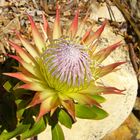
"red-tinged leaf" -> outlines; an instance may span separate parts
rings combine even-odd
[[[16,78],[24,82],[31,82],[33,80],[29,77],[28,77],[22,73],[21,72],[17,72],[15,73],[2,73],[5,75]]]
[[[35,67],[30,64],[26,63],[23,61],[21,63],[24,68],[29,72],[35,76],[36,76],[36,71]]]
[[[52,108],[50,112],[50,116],[52,116],[57,109],[59,107],[57,106],[53,108]]]
[[[40,53],[42,53],[43,50],[45,46],[45,42],[44,42],[43,38],[39,32],[35,24],[35,23],[32,18],[28,13],[27,15],[29,20],[31,24],[32,32],[34,41]]]
[[[116,67],[117,67],[127,62],[117,62],[106,66],[104,66],[100,67],[94,70],[93,73],[94,78],[97,79],[106,75],[114,71]]]
[[[19,38],[21,42],[25,48],[29,53],[32,57],[33,58],[39,57],[38,50],[37,52],[38,49],[34,46],[33,46],[28,42],[30,41],[28,41],[17,32],[16,33]],[[34,61],[35,61],[35,60],[34,59]]]
[[[12,67],[17,70],[22,72],[25,75],[32,78],[37,78],[34,76],[35,75],[35,72],[33,72],[33,69],[32,70],[33,66],[31,64],[30,65],[23,61],[19,56],[11,55],[9,54],[6,55],[9,56],[10,58],[12,58],[18,61],[21,65],[18,66],[18,67]],[[27,68],[29,66],[31,69],[29,69],[27,70]],[[25,63],[25,66],[24,66]],[[23,66],[22,65],[23,65]],[[24,66],[24,67],[23,66]],[[34,74],[34,75],[33,74]]]
[[[8,54],[6,55],[16,60],[20,63],[22,64],[23,60],[18,56]]]
[[[53,109],[57,107],[60,103],[59,102],[58,96],[52,96],[46,99],[46,100],[42,102],[40,106],[40,110],[39,114],[37,118],[37,121],[44,115],[49,112]]]
[[[60,19],[60,11],[58,5],[56,11],[56,16],[53,29],[53,39],[57,39],[61,37],[62,33],[61,32]]]
[[[9,44],[16,50],[19,55],[24,61],[28,63],[32,63],[33,65],[33,58],[22,48],[18,45],[11,41],[8,41]]]
[[[66,112],[62,109],[58,112],[58,121],[63,125],[68,128],[71,128],[72,126],[72,120],[68,113]]]
[[[42,101],[40,98],[40,92],[36,92],[31,102],[28,106],[29,107],[27,108],[32,107],[36,105],[41,103]]]
[[[16,88],[18,89],[23,88],[24,89],[28,89],[34,91],[44,91],[45,88],[39,83],[38,82],[34,82],[32,83],[24,84]]]
[[[107,58],[111,52],[112,52],[121,45],[121,41],[118,42],[110,46],[99,51],[95,54],[92,55],[92,59],[96,62],[96,60],[99,64],[100,63],[104,60],[106,59],[104,58]]]
[[[121,90],[114,87],[108,87],[98,86],[97,88],[101,89],[103,94],[124,94],[122,93],[126,90]]]
[[[44,26],[44,30],[47,34],[48,28],[49,30],[49,25],[47,20],[46,19],[45,15],[44,14],[42,15],[43,19]]]
[[[42,102],[51,96],[55,95],[56,94],[54,90],[48,88],[48,89],[43,90],[45,91],[40,92],[36,92],[31,102],[28,107],[31,107],[41,103]]]
[[[76,121],[75,118],[75,109],[74,104],[72,100],[63,100],[65,101],[61,101],[61,103],[70,115],[73,119],[75,121]]]
[[[88,89],[82,90],[81,89],[80,93],[93,95],[102,94],[102,93],[105,94],[124,94],[122,92],[126,90],[121,90],[114,87],[99,86],[97,86],[93,83],[92,83],[86,88]]]
[[[19,67],[14,67],[16,70],[21,72],[25,75],[32,78],[38,80],[36,78],[38,77],[36,77],[28,71],[21,65],[17,66]]]
[[[53,125],[51,129],[52,135],[52,140],[64,140],[65,139],[64,136],[62,129],[58,123],[54,126]]]
[[[29,72],[31,74],[29,75],[33,75],[36,76],[36,72],[33,65],[29,64],[25,62],[24,63],[24,59],[23,61],[20,57],[8,54],[8,56],[16,60],[23,66],[24,70],[23,71],[25,71],[25,70]],[[22,68],[20,70],[22,71]]]
[[[70,27],[68,34],[69,34],[71,38],[74,38],[77,32],[78,28],[78,21],[79,11],[77,10],[76,14]]]

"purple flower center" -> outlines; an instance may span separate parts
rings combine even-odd
[[[46,67],[49,73],[52,77],[53,79],[57,79],[60,83],[64,83],[71,87],[80,87],[85,85],[85,83],[89,83],[91,80],[92,76],[90,68],[90,60],[88,55],[83,45],[72,44],[70,41],[62,40],[58,40],[54,42],[52,43],[54,44],[49,45],[48,48],[45,52],[45,61]]]

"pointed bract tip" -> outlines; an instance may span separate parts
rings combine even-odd
[[[26,14],[30,22],[32,29],[35,29],[36,30],[35,22],[33,20],[32,16],[27,13]]]
[[[98,38],[100,36],[104,29],[107,23],[107,21],[106,19],[95,33],[95,36]]]
[[[113,51],[114,50],[123,44],[122,41],[118,41],[118,42],[108,47],[108,49]]]
[[[44,30],[48,37],[49,37],[51,33],[50,34],[50,29],[49,24],[46,18],[44,13],[42,13],[43,22],[43,26]]]
[[[89,45],[90,44],[96,40],[98,40],[102,33],[107,23],[107,20],[105,20],[100,27],[96,30],[94,34],[88,38],[85,42],[85,44]],[[84,37],[84,41],[89,35],[87,36],[85,33]],[[86,38],[85,39],[85,37],[86,37]]]
[[[24,84],[16,88],[19,89],[30,89],[31,87],[31,85],[29,84]]]
[[[57,39],[61,37],[62,33],[61,32],[60,19],[60,11],[58,6],[57,5],[56,12],[56,17],[54,22],[53,33],[53,39]]]
[[[59,20],[60,16],[60,7],[57,3],[56,10],[56,20]]]
[[[33,98],[29,105],[30,106],[35,106],[35,105],[40,103],[41,102],[40,98],[39,93],[36,93]]]
[[[22,61],[23,60],[19,57],[14,55],[7,54],[8,57],[9,55],[9,57],[14,59],[21,63]]]
[[[41,111],[38,116],[36,118],[36,122],[38,122],[44,114],[44,112],[42,115]]]
[[[78,28],[78,20],[79,14],[79,10],[77,10],[74,18],[72,22],[70,27],[69,32],[70,37],[72,37],[72,38],[76,35]]]

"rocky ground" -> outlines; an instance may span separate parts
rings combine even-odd
[[[140,11],[138,10],[140,6],[140,2],[137,0],[105,0],[107,1],[101,0],[96,0],[98,1],[92,0],[70,0],[68,1],[64,0],[62,1],[58,1],[62,8],[61,14],[63,15],[61,20],[71,19],[74,13],[73,11],[79,7],[81,18],[85,15],[88,10],[90,14],[89,23],[92,19],[95,22],[99,22],[106,18],[107,18],[111,26],[113,27],[116,34],[121,34],[124,38],[128,46],[131,61],[136,72],[138,78],[138,82],[140,82],[140,52],[140,27],[139,23],[140,19]],[[12,33],[14,29],[19,30],[30,38],[31,36],[31,30],[27,19],[26,12],[33,16],[36,22],[42,22],[41,16],[43,11],[47,17],[50,23],[54,20],[55,12],[55,0],[48,1],[46,0],[0,0],[0,75],[5,69],[6,71],[7,66],[5,63],[7,59],[4,54],[8,52],[14,52],[14,50],[10,50],[8,45],[6,41],[7,38],[12,40],[17,43],[20,44],[20,43]],[[136,102],[133,111],[123,124],[115,131],[108,135],[103,138],[103,140],[140,140],[140,92],[138,89],[138,94]],[[94,12],[98,12],[100,8],[102,11],[101,15],[94,14]],[[108,17],[104,17],[104,12],[105,14]],[[0,83],[2,86],[2,79]],[[92,5],[94,7],[91,7],[91,3]],[[108,12],[108,15],[105,13]],[[124,13],[122,14],[119,13]]]

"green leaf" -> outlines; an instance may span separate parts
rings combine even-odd
[[[92,95],[93,99],[97,101],[98,103],[102,103],[106,101],[107,100],[103,97],[99,95]]]
[[[99,120],[104,118],[108,116],[108,113],[102,109],[96,106],[89,107],[84,105],[76,104],[75,106],[76,116],[83,119],[88,119]]]
[[[106,118],[109,114],[107,112],[100,108],[96,106],[93,106],[92,109],[96,114],[97,115],[95,119],[96,120],[98,120]]]
[[[68,128],[71,128],[72,126],[72,120],[70,116],[69,116],[67,112],[65,112],[62,108],[58,113],[58,119],[61,124]]]
[[[9,92],[10,92],[10,91],[12,87],[11,83],[8,81],[6,81],[3,86],[6,91]]]
[[[45,130],[46,126],[46,122],[44,121],[43,117],[37,122],[29,129],[22,134],[22,138],[24,139],[29,138],[35,136]]]
[[[92,108],[85,105],[77,104],[75,104],[75,109],[76,117],[84,119],[95,119],[97,116],[95,112],[94,113],[94,109],[93,111]]]
[[[29,124],[19,124],[16,129],[10,132],[3,132],[0,136],[0,140],[8,140],[12,138],[17,136],[27,130],[30,126]]]
[[[52,131],[51,129],[52,135],[52,140],[64,140],[64,136],[63,131],[59,124],[58,123],[54,126],[52,126]]]

